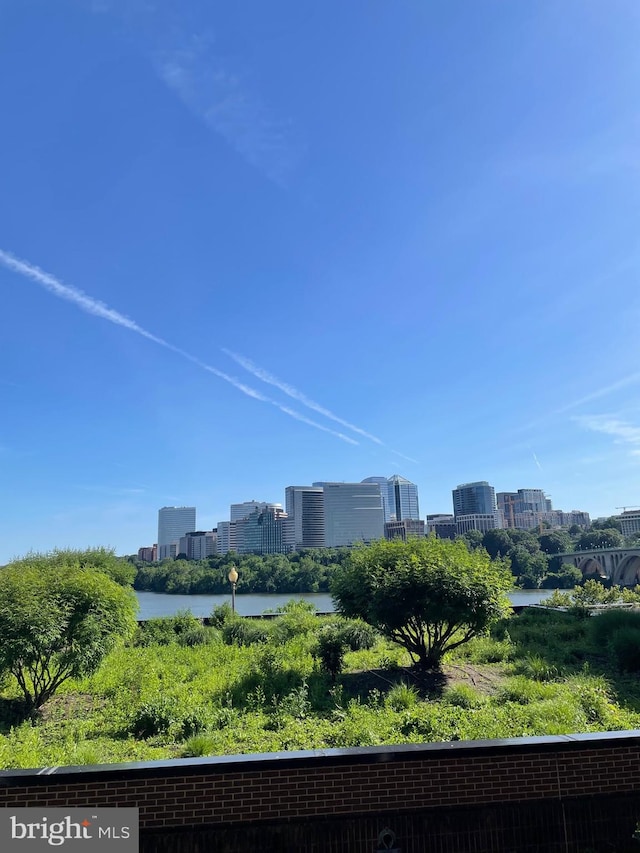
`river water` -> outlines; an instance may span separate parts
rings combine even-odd
[[[188,609],[197,617],[209,616],[213,608],[231,600],[230,595],[183,595],[146,592],[136,592],[140,607],[137,619],[141,620],[174,615],[179,611]],[[291,600],[304,600],[313,603],[319,612],[331,612],[335,609],[331,597],[328,593],[293,593],[291,594],[240,594],[236,596],[236,609],[239,614],[245,616],[257,616],[268,610],[273,610]],[[553,593],[551,590],[518,590],[510,592],[509,597],[514,606],[519,606],[539,603]]]

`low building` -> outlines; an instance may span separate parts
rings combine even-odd
[[[497,511],[489,513],[478,513],[456,516],[456,529],[457,535],[463,535],[472,530],[477,530],[484,533],[489,530],[502,528],[502,521],[501,512]]]
[[[438,538],[455,540],[457,533],[457,529],[454,515],[450,514],[432,514],[426,516],[426,533],[429,535],[434,534]]]
[[[155,562],[158,556],[158,552],[157,543],[152,546],[143,547],[138,550],[138,559],[145,562]]]
[[[425,534],[425,521],[418,519],[406,519],[399,521],[393,520],[385,523],[384,528],[384,533],[385,539],[389,540],[399,538],[405,541],[409,538],[424,538]]]
[[[622,535],[626,537],[632,536],[634,534],[640,532],[640,509],[639,509],[625,511],[617,517],[620,522]]]
[[[187,560],[202,560],[214,555],[216,553],[217,531],[195,531],[188,533],[179,540],[178,553],[185,556]]]

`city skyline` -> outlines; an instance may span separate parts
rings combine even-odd
[[[61,0],[38,6],[11,2],[0,32],[0,100],[3,108],[0,279],[4,324],[0,347],[0,511],[0,564],[30,550],[105,545],[125,554],[154,539],[152,520],[160,506],[196,505],[205,529],[225,517],[228,504],[252,498],[283,502],[283,485],[348,480],[399,470],[420,490],[420,516],[448,511],[454,484],[487,479],[497,490],[544,487],[555,507],[586,509],[596,518],[637,503],[640,445],[636,321],[640,307],[637,283],[637,51],[640,23],[635,4],[535,3],[370,4],[361,0],[333,7],[282,0],[254,7],[159,0],[149,4]]]

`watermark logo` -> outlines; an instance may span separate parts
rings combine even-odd
[[[138,836],[139,810],[135,808],[70,808],[1,808],[0,813],[0,850],[7,853],[41,853],[55,849],[77,853],[90,853],[94,850],[115,853],[138,853]]]

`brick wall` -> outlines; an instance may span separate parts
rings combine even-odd
[[[270,825],[354,817],[375,817],[377,821],[405,816],[485,808],[584,801],[603,802],[610,794],[635,804],[640,792],[640,731],[492,741],[410,745],[252,756],[238,756],[78,768],[49,768],[39,771],[0,771],[0,806],[138,806],[142,831],[224,827]]]

